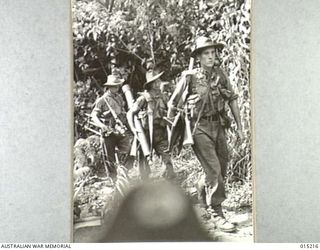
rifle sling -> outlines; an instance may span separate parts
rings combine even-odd
[[[210,98],[210,104],[213,105],[213,103],[212,99],[210,95],[210,86],[207,87],[209,88],[206,94],[206,97],[202,104],[202,105],[198,114],[198,116],[193,130],[192,135],[194,135],[196,129],[201,118],[204,108],[207,103],[209,98]],[[216,80],[216,82],[217,84],[220,78],[219,75]]]
[[[106,97],[103,97],[104,100],[110,110],[110,112],[115,120],[115,122],[119,122],[119,125],[122,126],[123,126],[122,122],[118,117],[116,113],[112,108],[108,101],[107,101]],[[115,101],[118,103],[116,100]]]
[[[206,105],[209,98],[209,95],[210,91],[207,91],[205,100],[203,102],[201,106],[200,110],[198,114],[197,119],[192,132],[192,135],[194,135],[196,129],[201,118],[203,110],[204,110],[205,105]]]

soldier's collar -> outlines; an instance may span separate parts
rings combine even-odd
[[[154,89],[153,91],[149,91],[149,93],[152,97],[156,98],[160,96],[161,96],[161,90],[159,89]]]
[[[201,73],[207,76],[208,75],[210,75],[210,72],[207,70],[201,67],[200,66],[199,70]],[[213,67],[212,70],[211,72],[213,72]]]
[[[210,79],[214,78],[215,72],[214,74],[215,70],[213,67],[211,73],[208,71],[201,67],[200,67],[198,72],[207,79],[211,78]]]

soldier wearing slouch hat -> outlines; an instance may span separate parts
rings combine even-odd
[[[228,155],[227,144],[224,130],[230,126],[230,121],[225,109],[225,104],[228,104],[231,110],[238,128],[238,135],[241,141],[243,137],[239,108],[237,101],[238,96],[234,91],[225,72],[219,67],[215,66],[216,54],[216,50],[224,48],[222,44],[216,43],[207,37],[201,36],[196,39],[195,46],[191,56],[200,61],[200,67],[184,72],[168,104],[171,108],[177,105],[182,95],[182,91],[188,90],[187,99],[193,107],[193,118],[191,122],[193,134],[193,149],[205,173],[205,179],[203,183],[199,188],[199,197],[204,206],[212,211],[217,225],[222,231],[231,232],[235,230],[235,226],[225,219],[221,204],[226,198],[224,178],[226,174],[228,159]],[[169,114],[169,119],[174,117],[174,111]],[[188,83],[188,87],[184,86]]]

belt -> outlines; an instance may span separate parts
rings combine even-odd
[[[201,119],[209,121],[218,121],[219,119],[219,114],[213,114],[215,115],[207,116],[202,116]]]

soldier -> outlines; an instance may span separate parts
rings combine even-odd
[[[133,122],[133,116],[139,113],[139,116],[144,122],[147,134],[151,148],[151,152],[153,148],[157,155],[161,157],[166,167],[166,169],[163,176],[169,179],[175,178],[175,176],[170,155],[166,150],[168,146],[166,127],[166,122],[162,119],[166,114],[168,98],[167,96],[161,93],[161,88],[163,83],[160,78],[163,72],[159,73],[159,71],[150,69],[146,74],[147,81],[144,85],[145,91],[139,94],[140,96],[129,110],[127,116],[130,127],[133,131],[135,133]],[[150,167],[147,161],[145,160],[140,162],[139,166],[141,175],[143,179],[147,178],[150,173]]]
[[[133,158],[128,156],[129,155],[130,147],[132,140],[132,135],[127,129],[125,102],[123,98],[119,93],[119,87],[123,84],[124,80],[114,75],[108,75],[107,81],[104,85],[107,89],[106,93],[96,101],[96,104],[91,114],[92,120],[101,130],[105,135],[105,151],[107,164],[109,172],[111,177],[116,177],[116,168],[115,164],[116,160],[115,155],[115,148],[117,147],[120,152],[127,156],[125,160],[125,164],[127,168],[131,168],[133,163]]]
[[[228,119],[225,108],[225,102],[229,105],[237,125],[239,138],[242,140],[243,136],[239,109],[237,101],[238,96],[234,92],[226,75],[221,68],[215,66],[216,53],[216,49],[222,46],[213,42],[210,38],[204,37],[199,37],[196,41],[196,47],[192,53],[192,57],[198,57],[201,67],[183,73],[181,79],[168,104],[171,107],[175,107],[177,104],[184,88],[185,84],[189,83],[187,99],[187,103],[191,106],[193,105],[193,119],[191,120],[194,143],[192,147],[205,173],[205,179],[204,183],[199,189],[199,197],[206,207],[212,211],[217,226],[221,231],[231,232],[235,230],[235,226],[225,219],[222,209],[221,204],[226,198],[224,180],[226,173],[228,158],[226,139],[224,130],[230,126],[230,122]],[[173,115],[169,113],[169,119]]]

